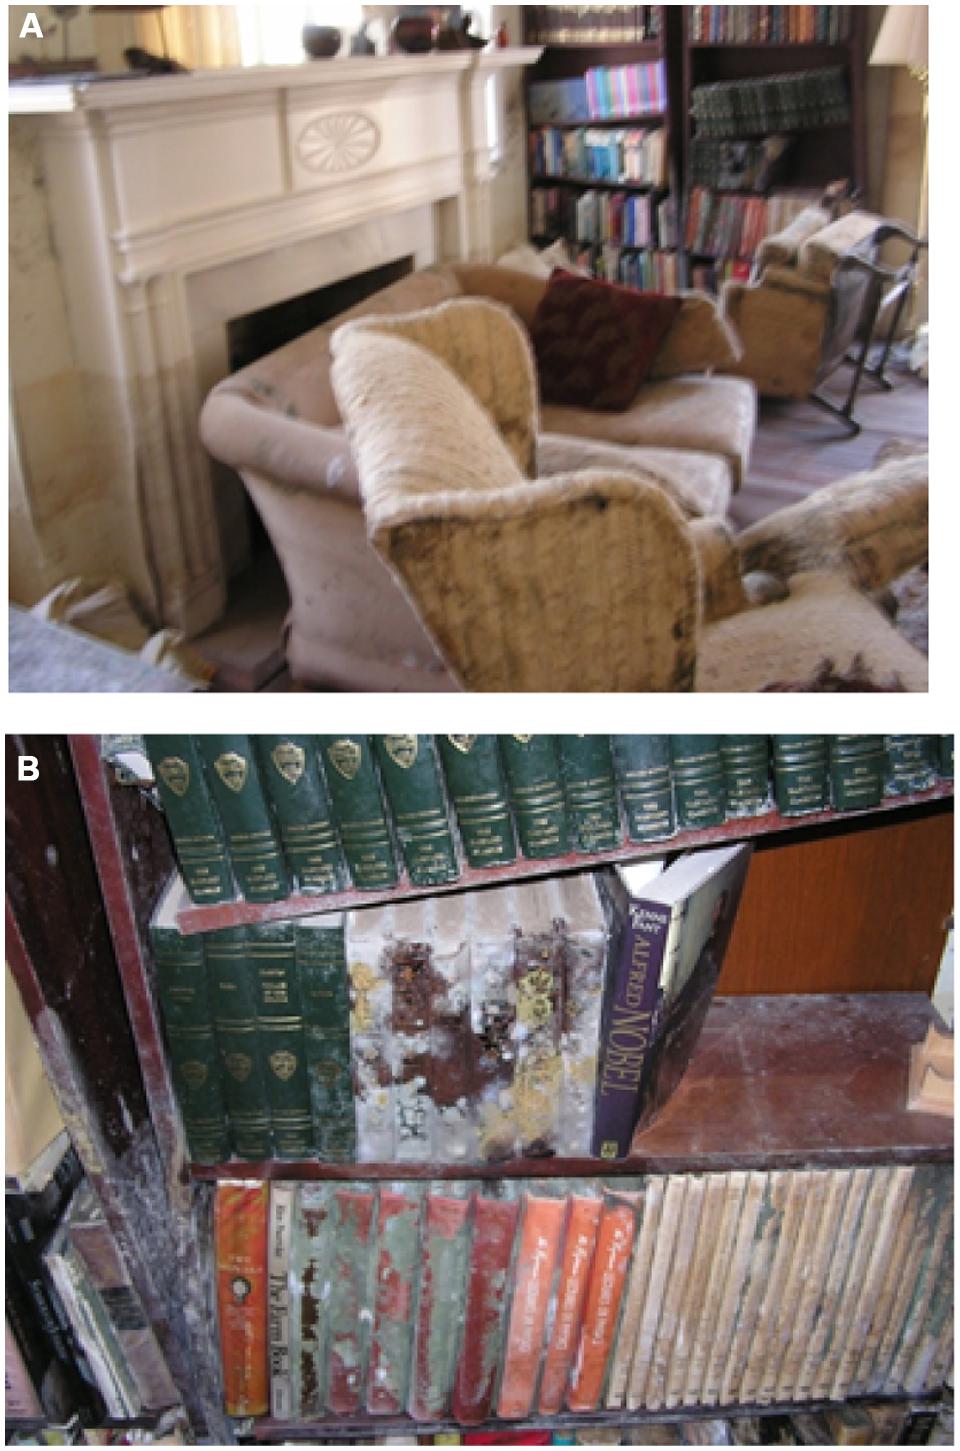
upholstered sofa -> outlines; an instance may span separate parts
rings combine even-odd
[[[528,329],[546,285],[542,279],[479,263],[433,267],[407,276],[346,313],[220,383],[205,401],[200,434],[212,455],[239,471],[280,557],[292,601],[287,623],[287,659],[295,679],[349,689],[448,690],[457,687],[417,614],[368,541],[356,465],[331,382],[331,335],[350,319],[408,313],[462,297],[485,297],[506,306]],[[755,392],[751,382],[709,371],[736,362],[738,344],[711,301],[700,294],[688,294],[633,403],[621,414],[537,403],[533,398],[535,453],[527,462],[528,478],[591,468],[639,473],[668,497],[682,519],[719,518],[744,476],[755,427]]]

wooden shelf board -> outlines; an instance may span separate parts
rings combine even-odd
[[[470,1180],[555,1177],[606,1178],[650,1173],[725,1172],[735,1169],[835,1167],[951,1160],[954,1124],[941,1116],[909,1112],[906,1107],[911,1046],[923,1040],[934,1015],[929,999],[919,992],[718,998],[712,1003],[700,1041],[680,1086],[651,1127],[635,1136],[630,1158],[622,1160],[537,1158],[478,1164],[327,1164],[314,1160],[231,1161],[217,1166],[191,1165],[195,1179],[248,1178],[290,1180]]]
[[[953,796],[953,781],[942,781],[926,791],[905,796],[885,798],[879,806],[862,812],[823,811],[804,816],[785,816],[775,810],[759,817],[731,819],[719,827],[696,831],[682,831],[667,840],[645,843],[623,842],[619,847],[594,854],[569,853],[561,857],[540,860],[522,859],[507,866],[478,869],[463,867],[456,881],[423,887],[413,886],[403,874],[395,887],[365,891],[352,890],[333,894],[296,894],[276,902],[257,904],[240,900],[202,907],[190,902],[184,887],[177,915],[178,928],[187,934],[252,923],[282,920],[299,916],[339,911],[391,901],[469,890],[619,862],[639,860],[686,849],[869,818]]]
[[[635,126],[639,123],[662,123],[667,114],[659,111],[629,115],[600,117],[577,121],[528,122],[528,130],[537,131],[545,129],[566,130],[578,130],[607,125],[623,126],[628,125]]]
[[[658,183],[641,182],[633,180],[616,181],[604,178],[595,178],[565,175],[555,176],[545,173],[533,173],[530,178],[533,185],[541,186],[565,185],[587,189],[598,189],[617,191],[630,191],[644,193],[665,192],[669,189]]]
[[[807,40],[803,41],[688,41],[689,50],[703,50],[707,51],[732,50],[785,51],[812,50],[847,53],[850,44],[850,40],[841,40],[834,42],[819,40]]]

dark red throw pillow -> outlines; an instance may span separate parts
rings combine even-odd
[[[572,405],[607,411],[626,410],[647,376],[655,356],[682,304],[680,297],[644,292],[558,270],[553,272],[532,321],[531,335],[536,358],[542,399],[546,402]]]

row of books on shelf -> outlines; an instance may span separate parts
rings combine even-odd
[[[756,141],[721,139],[696,135],[691,140],[689,179],[690,186],[706,186],[722,190],[747,190],[763,192],[776,182],[783,170],[783,162],[791,147],[791,137],[771,136]]]
[[[690,109],[697,134],[708,136],[742,136],[801,130],[848,122],[850,115],[850,103],[846,68],[833,66],[754,79],[717,82],[695,86],[691,93]]]
[[[664,131],[660,128],[652,130],[632,129],[603,129],[561,130],[551,126],[531,131],[529,139],[531,170],[534,176],[564,177],[615,182],[632,182],[660,187],[666,184],[667,173]]]
[[[666,249],[676,244],[676,203],[672,197],[655,198],[651,195],[589,190],[577,193],[565,187],[537,186],[531,190],[531,230],[534,236],[561,236],[575,246],[586,247],[608,242],[624,247]]]
[[[7,1393],[6,1420],[87,1429],[109,1421],[176,1419],[182,1408],[163,1355],[100,1206],[84,1178],[75,1150],[69,1147],[43,1191],[7,1192],[5,1284]]]
[[[664,62],[659,61],[611,67],[601,66],[588,68],[582,76],[556,80],[531,82],[528,92],[528,117],[532,125],[627,119],[663,114],[667,104],[667,88]]]
[[[695,256],[751,258],[765,238],[780,231],[802,210],[817,200],[819,192],[793,190],[762,197],[719,194],[711,188],[697,186],[692,188],[687,199],[685,237],[686,249]]]
[[[602,43],[636,43],[656,39],[660,32],[660,8],[653,6],[589,5],[528,6],[527,22],[528,44]]]
[[[195,903],[282,901],[295,888],[308,893],[387,889],[398,883],[401,858],[411,885],[426,886],[457,881],[464,866],[479,868],[613,849],[627,843],[668,839],[676,830],[709,827],[771,809],[774,801],[784,813],[842,805],[837,768],[847,739],[863,741],[872,758],[871,788],[876,797],[910,788],[906,781],[934,781],[935,760],[904,774],[900,764],[915,742],[917,751],[940,750],[935,737],[790,737],[695,735],[262,736],[258,735],[148,736],[144,740],[186,888]],[[805,740],[820,770],[808,801],[794,790],[784,767]]]
[[[694,5],[688,8],[688,39],[694,43],[756,44],[769,43],[808,43],[837,44],[849,39],[852,27],[851,6]]]
[[[215,1190],[214,1251],[226,1411],[233,1416],[264,1416],[282,1423],[317,1423],[332,1417],[409,1415],[419,1425],[450,1421],[466,1426],[571,1413],[715,1411],[924,1392],[942,1385],[952,1363],[952,1176],[947,1165],[649,1175],[625,1180],[384,1185],[222,1181]]]
[[[636,1125],[656,1113],[692,1052],[722,963],[747,869],[749,848],[737,846],[686,854],[666,868],[664,860],[358,909],[184,935],[175,926],[176,881],[171,884],[151,924],[155,980],[189,1151],[196,1162],[317,1158],[328,1162],[477,1163],[530,1157],[615,1158],[627,1155]]]
[[[639,290],[668,294],[676,293],[681,285],[680,259],[676,251],[627,249],[618,244],[605,243],[601,246],[587,249],[576,258],[577,264],[597,278]]]

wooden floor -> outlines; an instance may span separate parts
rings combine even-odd
[[[807,402],[762,402],[750,465],[744,486],[734,497],[728,514],[736,531],[775,510],[802,499],[817,488],[870,466],[883,445],[892,440],[925,442],[928,436],[928,387],[908,372],[891,372],[894,388],[888,392],[869,379],[863,382],[855,413],[863,428],[856,436],[826,410]],[[260,557],[231,587],[231,600],[224,618],[193,643],[219,669],[214,689],[233,691],[283,691],[291,687],[282,663],[282,626],[287,607],[286,589],[276,560],[269,554]],[[823,391],[842,402],[849,384],[849,371],[842,367]]]

